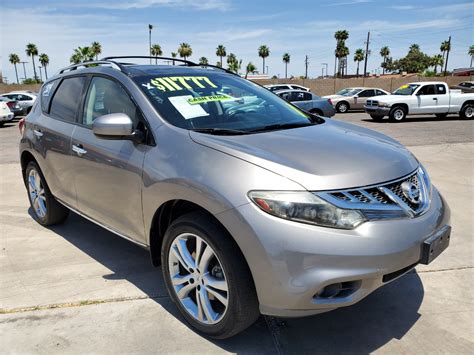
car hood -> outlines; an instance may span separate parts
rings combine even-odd
[[[235,136],[219,136],[200,133],[190,131],[190,136],[195,142],[220,151],[264,168],[292,180],[308,190],[314,191],[339,189],[371,185],[395,179],[408,174],[416,169],[419,164],[415,157],[405,148],[393,139],[376,132],[357,126],[332,120],[327,120],[322,124],[313,126],[254,134]]]
[[[389,94],[391,95],[382,95],[369,98],[372,100],[376,100],[380,102],[389,103],[393,103],[403,101],[406,99],[412,97],[409,95],[395,95]]]

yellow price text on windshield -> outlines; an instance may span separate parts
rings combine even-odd
[[[167,92],[178,91],[188,89],[186,90],[191,90],[211,88],[218,88],[208,77],[204,76],[175,76],[171,77],[158,77],[150,80],[150,82],[146,84],[141,84],[149,90],[156,88],[162,91]]]

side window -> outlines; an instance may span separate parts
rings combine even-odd
[[[51,97],[52,97],[59,81],[60,80],[55,80],[45,84],[42,88],[40,96],[41,98],[41,105],[42,111],[47,113],[49,109],[49,105],[51,101]]]
[[[102,115],[114,113],[125,113],[133,120],[135,129],[139,121],[139,111],[127,93],[120,84],[112,80],[101,77],[94,77],[90,84],[85,102],[82,124],[91,127],[94,119]]]
[[[433,85],[425,85],[418,91],[418,95],[435,95],[435,86]]]
[[[375,96],[375,94],[374,90],[365,90],[361,92],[357,95],[360,97],[370,97]]]
[[[10,95],[3,95],[6,97],[12,100],[16,100],[14,101],[18,100],[18,95],[12,94]]]
[[[304,93],[300,92],[291,92],[290,97],[291,98],[290,101],[303,101],[305,100],[304,95]]]
[[[71,78],[67,78],[63,80],[56,91],[55,95],[53,96],[50,110],[50,114],[53,116],[67,121],[74,122],[79,107],[80,99],[86,79],[85,77],[73,77]]]
[[[25,95],[18,95],[18,100],[21,101],[30,101],[33,99],[29,96]]]
[[[376,90],[376,96],[385,95],[386,95],[386,93],[380,90]]]
[[[447,93],[446,90],[445,86],[440,84],[438,85],[436,85],[437,90],[437,94],[442,95]]]
[[[304,93],[303,94],[303,100],[308,101],[308,100],[312,100],[313,99],[313,95],[310,93],[306,92]]]

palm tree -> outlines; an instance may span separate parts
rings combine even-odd
[[[178,49],[178,52],[181,58],[185,58],[183,59],[185,60],[192,55],[192,50],[191,46],[187,43],[181,43]]]
[[[474,67],[473,66],[474,50],[474,45],[472,45],[469,47],[468,54],[471,58],[470,64],[470,68]]]
[[[442,51],[445,64],[444,74],[446,75],[448,62],[449,53],[451,49],[451,47],[450,40],[448,41],[443,41],[440,47],[441,52]],[[444,55],[446,52],[446,58]]]
[[[199,60],[199,64],[204,66],[208,65],[208,59],[205,57],[201,57]]]
[[[440,46],[440,50],[442,54],[443,58],[443,63],[445,58],[445,57],[449,44],[449,42],[447,41],[443,41]]]
[[[98,60],[98,57],[102,52],[101,44],[99,42],[93,41],[91,45],[91,50],[95,57],[95,60]]]
[[[416,51],[420,51],[420,46],[417,44],[412,44],[411,46],[410,44],[409,51],[411,52]]]
[[[434,72],[436,75],[437,71],[437,67],[440,66],[441,70],[444,63],[444,60],[442,55],[441,54],[437,54],[432,57],[431,58],[430,63],[431,61],[431,66],[435,67],[434,68]]]
[[[339,67],[338,72],[340,75],[341,65],[341,60],[343,57],[337,55],[340,54],[340,48],[346,47],[345,46],[345,40],[349,39],[349,34],[347,30],[339,30],[335,32],[334,36],[336,40],[336,44],[335,59],[334,75],[336,76],[336,62],[339,62],[338,69]]]
[[[12,53],[9,55],[9,59],[10,63],[14,65],[17,82],[19,85],[19,80],[17,70],[17,64],[20,63],[20,59],[18,55],[14,53]]]
[[[265,58],[269,56],[270,52],[270,51],[269,47],[265,45],[261,45],[258,49],[258,55],[262,58],[263,62],[263,73],[265,73]]]
[[[383,65],[381,65],[383,69],[383,74],[385,74],[385,70],[387,59],[390,54],[390,51],[388,46],[385,46],[380,49],[380,54],[383,58]]]
[[[255,73],[257,69],[255,65],[251,62],[249,62],[246,67],[246,72],[245,77],[246,79],[249,73],[251,74]]]
[[[176,58],[177,57],[177,53],[175,52],[171,52],[171,54],[172,58]],[[175,65],[175,61],[173,60],[172,64]]]
[[[228,70],[229,70],[235,73],[239,73],[237,72],[241,69],[242,61],[243,60],[239,60],[235,59],[235,60],[229,63],[228,66]]]
[[[359,77],[359,68],[360,62],[364,60],[365,58],[365,51],[362,49],[360,48],[356,50],[354,56],[354,61],[357,62],[357,77]]]
[[[233,53],[229,53],[229,55],[227,57],[227,64],[229,65],[237,61],[236,55]]]
[[[27,55],[27,56],[31,56],[32,60],[33,67],[34,71],[34,79],[37,80],[37,76],[35,63],[34,60],[34,56],[38,55],[38,50],[36,45],[32,43],[28,43],[25,51]]]
[[[222,63],[223,63],[222,59],[227,55],[225,46],[223,45],[218,45],[216,49],[216,56],[220,57],[220,65],[222,68]]]
[[[47,54],[43,53],[39,55],[39,61],[44,68],[45,72],[46,80],[48,79],[47,71],[47,67],[49,64],[49,58]]]
[[[157,59],[156,57],[163,55],[161,47],[159,44],[153,44],[150,49],[150,51],[151,55],[155,57],[155,64],[157,64]]]
[[[70,63],[74,64],[78,64],[82,62],[80,53],[76,52],[72,54],[70,58]]]
[[[287,68],[288,64],[290,61],[290,57],[289,53],[285,53],[282,58],[284,63],[285,63],[285,80],[287,77]]]
[[[350,53],[348,47],[346,46],[344,41],[341,41],[336,49],[336,57],[338,58],[339,62],[338,71],[339,75],[344,76],[344,69],[342,59],[345,58],[346,64],[346,69],[347,67],[347,57]]]

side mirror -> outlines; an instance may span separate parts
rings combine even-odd
[[[92,130],[95,135],[105,138],[118,139],[125,139],[129,137],[133,134],[133,123],[131,119],[128,115],[121,113],[113,113],[97,117],[93,122],[92,126]]]

